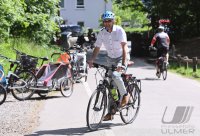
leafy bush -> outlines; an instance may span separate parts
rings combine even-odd
[[[55,18],[57,18],[59,0],[47,0],[43,1],[33,0],[10,0],[12,1],[5,0],[1,0],[0,3],[0,35],[1,41],[2,41],[9,38],[10,37],[25,37],[37,43],[45,44],[49,43],[54,34],[58,29],[57,24],[56,26]]]

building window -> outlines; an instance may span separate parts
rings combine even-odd
[[[84,0],[77,0],[77,3],[76,8],[84,8]]]
[[[64,8],[64,0],[60,0],[59,4],[60,8]]]
[[[76,23],[82,27],[84,27],[84,22],[83,21],[80,21]]]

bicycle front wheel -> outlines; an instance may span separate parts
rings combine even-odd
[[[94,91],[90,98],[87,109],[87,116],[86,114],[87,125],[90,130],[97,130],[101,123],[104,115],[105,113],[107,103],[107,99],[106,95],[104,95],[103,91],[99,89],[98,89]]]
[[[6,99],[7,95],[7,93],[5,89],[1,84],[0,86],[0,105],[4,103]]]
[[[130,93],[130,98],[128,103],[125,107],[124,106],[120,112],[120,116],[122,120],[125,124],[129,124],[133,122],[136,118],[140,107],[140,90],[137,84],[134,83],[129,85],[128,84],[127,89],[131,89],[130,90],[126,90]]]
[[[88,64],[86,64],[85,73],[85,82],[87,82],[88,70],[88,66],[89,68]]]
[[[18,100],[24,100],[28,99],[34,94],[34,90],[29,89],[32,87],[36,87],[37,81],[36,77],[35,76],[32,72],[24,70],[25,71],[21,71],[16,75],[20,78],[17,78],[13,77],[14,80],[11,82],[13,83],[11,83],[14,89],[11,90],[13,91],[11,91],[13,96]],[[24,83],[21,81],[23,80],[28,84],[24,87],[21,86],[24,86]]]

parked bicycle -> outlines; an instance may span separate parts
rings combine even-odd
[[[17,71],[19,69],[23,69],[33,71],[31,72],[36,73],[38,69],[37,67],[39,63],[39,59],[40,60],[42,61],[40,65],[39,66],[39,67],[43,65],[45,61],[48,61],[49,60],[48,57],[38,57],[26,54],[26,53],[20,51],[15,48],[12,49],[16,52],[16,60],[20,61],[20,65],[17,67],[16,68],[14,71]]]
[[[140,100],[141,84],[140,80],[138,80],[131,74],[122,74],[123,81],[124,81],[127,92],[130,94],[130,98],[128,103],[125,107],[120,107],[119,101],[118,103],[119,98],[116,98],[112,91],[113,89],[113,82],[112,78],[109,74],[108,76],[109,70],[115,71],[114,70],[116,69],[112,67],[107,67],[107,66],[94,63],[94,67],[98,69],[97,70],[96,73],[100,73],[100,74],[103,79],[104,80],[100,80],[98,84],[96,89],[91,96],[88,104],[87,111],[86,119],[88,128],[91,130],[96,130],[100,127],[108,105],[108,99],[112,104],[113,102],[112,109],[112,114],[115,114],[116,112],[120,112],[120,116],[122,120],[125,124],[129,124],[133,122],[136,118],[140,107]],[[117,90],[118,95],[119,93],[118,88]],[[117,97],[121,97],[119,95]]]
[[[4,76],[4,72],[2,68],[3,68],[1,64],[0,67],[1,67],[0,70],[0,84],[1,82],[0,87],[0,105],[4,103],[6,99],[7,95],[7,93],[5,89],[2,84],[4,84],[4,80],[5,80]]]
[[[87,79],[88,71],[88,64],[86,62],[86,53],[81,47],[74,45],[76,46],[71,47],[69,50],[71,58],[71,61],[70,62],[72,66],[72,75],[74,82],[76,82],[81,79],[84,78],[86,83]]]
[[[18,100],[24,100],[28,98],[30,94],[29,91],[30,86],[34,86],[35,80],[36,79],[33,73],[29,71],[25,70],[19,70],[15,72],[12,71],[12,68],[17,67],[20,65],[21,65],[19,61],[10,59],[11,58],[6,57],[2,55],[0,55],[0,57],[10,62],[10,67],[8,73],[5,77],[6,77],[6,83],[1,86],[4,87],[7,92],[11,92],[15,99],[16,98]]]

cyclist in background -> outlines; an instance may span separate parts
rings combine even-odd
[[[127,93],[124,83],[121,76],[121,71],[126,69],[128,62],[130,59],[127,43],[127,37],[125,32],[123,28],[114,24],[115,14],[110,11],[106,11],[106,12],[102,14],[103,26],[104,26],[101,30],[97,36],[97,39],[95,43],[95,46],[92,57],[89,61],[89,67],[92,67],[92,65],[96,57],[99,52],[103,44],[106,49],[107,53],[107,62],[108,66],[110,66],[114,65],[118,68],[112,73],[111,73],[115,84],[118,88],[120,95],[120,99],[119,101],[121,105],[119,106],[124,106],[127,104],[130,97],[130,94]],[[108,113],[104,118],[103,120],[105,121],[113,119],[113,115],[111,114],[111,110],[113,110],[109,107],[112,105],[109,101]]]
[[[168,60],[169,56],[168,51],[169,51],[170,39],[167,33],[164,32],[164,26],[159,26],[158,29],[158,33],[155,34],[151,42],[151,48],[155,43],[156,41],[157,43],[157,58],[161,57],[164,53],[166,57],[165,56],[166,60],[165,59],[167,66],[168,64]],[[155,74],[157,75],[159,74],[158,67],[156,64],[157,73]]]

